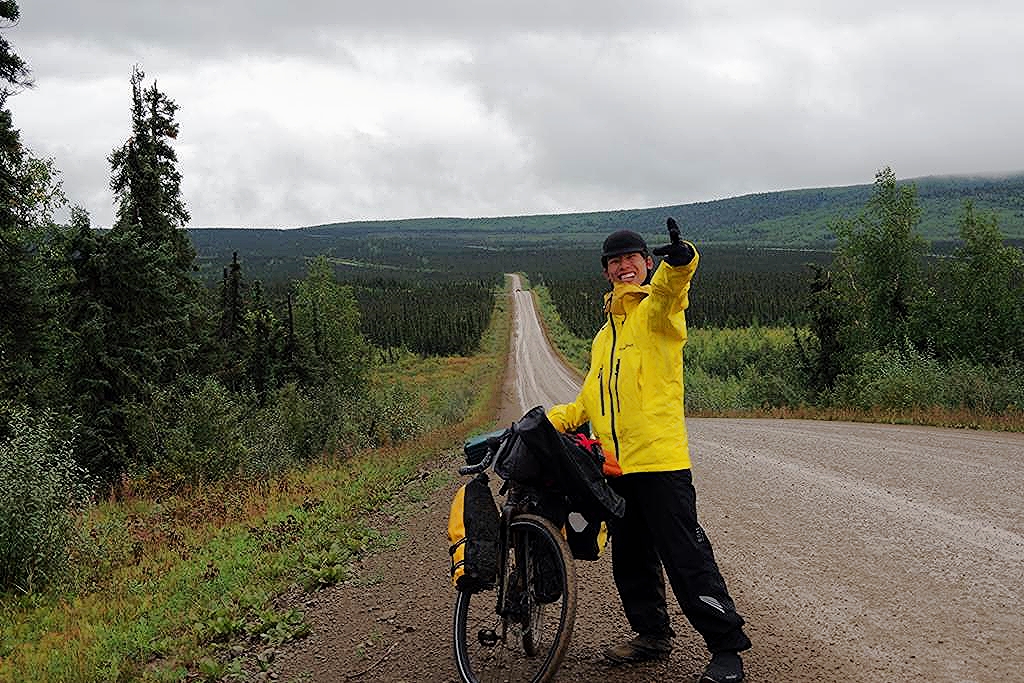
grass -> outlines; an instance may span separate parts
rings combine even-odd
[[[300,611],[275,607],[275,598],[298,584],[308,590],[351,579],[351,565],[358,556],[394,545],[400,539],[374,530],[371,519],[422,500],[449,480],[442,472],[420,476],[426,463],[453,457],[457,446],[469,433],[493,427],[508,348],[510,313],[506,297],[501,297],[480,353],[471,358],[420,359],[410,356],[380,370],[375,382],[401,382],[434,414],[436,429],[411,441],[341,459],[326,458],[268,483],[229,481],[182,491],[162,490],[151,482],[129,482],[121,499],[97,503],[79,520],[86,542],[74,557],[77,571],[64,585],[42,593],[0,596],[0,680],[6,683],[216,680],[243,680],[268,666],[259,645],[271,646],[303,635],[309,629]],[[243,657],[231,654],[233,645],[254,653]]]
[[[838,407],[821,408],[809,406],[751,410],[723,411],[696,411],[688,412],[689,417],[737,417],[741,418],[758,417],[784,419],[806,419],[928,426],[995,431],[1024,432],[1024,410],[1016,409],[999,414],[982,414],[966,409],[952,409],[937,407],[918,407],[901,410],[881,409],[868,410]]]

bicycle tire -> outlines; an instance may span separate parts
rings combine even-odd
[[[523,513],[512,520],[503,576],[497,578],[505,588],[506,616],[499,615],[497,607],[497,591],[493,589],[477,593],[457,592],[453,624],[454,655],[458,672],[462,683],[544,683],[551,680],[561,663],[571,640],[577,604],[575,567],[567,543],[559,530],[544,517]],[[527,578],[520,579],[523,567]]]

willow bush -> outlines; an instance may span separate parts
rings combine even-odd
[[[686,405],[688,410],[698,412],[744,410],[800,405],[810,400],[806,379],[796,348],[793,329],[757,327],[739,329],[690,329],[688,343],[684,348],[686,380]]]
[[[75,514],[87,504],[90,496],[89,480],[85,472],[75,461],[73,451],[73,431],[53,412],[16,408],[9,412],[7,437],[0,440],[0,591],[14,589],[29,592],[56,579],[67,568],[70,550],[80,541],[74,520]]]
[[[906,343],[903,347],[869,352],[861,356],[856,371],[840,377],[832,399],[835,404],[852,406],[863,410],[876,409],[904,411],[935,406],[948,409],[964,409],[983,414],[993,414],[1024,407],[1024,366],[1017,364],[994,367],[959,359],[943,361]]]

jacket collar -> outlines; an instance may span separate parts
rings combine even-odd
[[[622,315],[630,313],[650,292],[650,285],[638,285],[630,283],[615,283],[613,290],[605,294],[605,313],[610,313],[616,315]]]

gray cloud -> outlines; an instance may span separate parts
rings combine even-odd
[[[22,22],[4,34],[35,71],[37,88],[9,101],[27,144],[63,169],[68,196],[87,207],[100,225],[111,220],[105,155],[127,135],[128,75],[136,62],[181,106],[178,148],[193,225],[298,225],[339,220],[447,215],[498,215],[599,210],[698,201],[750,192],[870,182],[876,169],[890,164],[900,176],[1024,170],[1018,122],[1024,115],[1024,91],[1016,84],[1016,66],[1024,57],[1024,8],[1009,2],[822,3],[818,2],[542,2],[206,2],[34,0],[22,3]]]
[[[358,1],[300,0],[285,3],[268,0],[182,0],[173,4],[163,0],[100,0],[96,2],[78,2],[74,0],[35,0],[22,6],[26,35],[106,43],[113,46],[139,43],[176,49],[184,47],[215,52],[240,46],[251,52],[276,51],[287,44],[289,54],[329,36],[362,34],[481,39],[509,34],[538,31],[606,33],[635,28],[648,29],[696,19],[697,13],[687,8],[700,3],[648,0],[623,3],[616,0],[558,3],[542,0],[520,0],[516,2],[437,0],[430,2],[384,0],[376,3]]]

